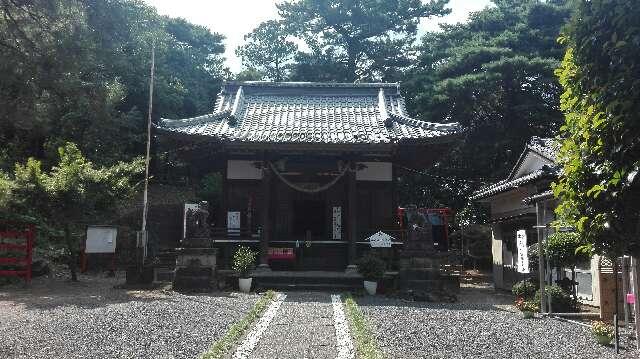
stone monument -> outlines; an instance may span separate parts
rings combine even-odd
[[[176,260],[175,273],[173,283],[174,290],[183,291],[207,291],[211,290],[215,275],[216,265],[217,249],[212,247],[212,243],[209,225],[207,222],[209,216],[208,203],[203,201],[198,204],[198,208],[194,210],[189,208],[186,213],[186,225],[185,238],[180,241],[181,247],[176,249]]]
[[[459,278],[441,274],[440,267],[449,253],[440,253],[434,248],[433,231],[432,225],[426,214],[420,213],[415,205],[411,205],[406,208],[408,236],[400,253],[399,285],[405,296],[410,297],[415,300],[428,301],[456,301],[455,295],[459,290]]]

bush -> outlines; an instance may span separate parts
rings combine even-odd
[[[589,255],[583,251],[577,251],[584,244],[577,232],[556,232],[549,236],[546,243],[545,253],[547,257],[555,266],[572,268],[578,263],[589,259]]]
[[[533,298],[538,288],[536,284],[531,280],[527,279],[518,282],[514,284],[512,288],[512,292],[516,297],[521,298],[528,300]]]
[[[365,280],[372,281],[377,281],[382,279],[386,267],[386,263],[381,259],[372,254],[367,254],[366,256],[362,257],[358,264],[358,272],[363,276]]]
[[[256,253],[249,248],[244,246],[240,246],[233,256],[233,263],[232,267],[238,273],[241,278],[249,278],[249,272],[253,265],[256,257]]]
[[[601,321],[593,321],[592,324],[591,328],[594,335],[607,337],[612,339],[614,336],[614,330],[613,326]]]
[[[575,312],[577,309],[577,302],[573,299],[569,293],[564,290],[559,286],[554,284],[550,286],[548,284],[545,288],[545,295],[548,299],[550,294],[551,298],[551,302],[552,308],[554,312]],[[537,290],[535,294],[535,301],[539,303],[540,301],[540,290]]]
[[[536,312],[539,310],[539,306],[537,302],[531,301],[526,301],[522,299],[518,299],[515,303],[515,307],[519,310],[523,312]]]

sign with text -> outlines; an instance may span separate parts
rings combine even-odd
[[[527,243],[527,236],[525,230],[518,230],[516,234],[517,246],[518,259],[517,268],[518,273],[529,273],[529,263]]]
[[[85,253],[115,253],[117,233],[117,227],[109,226],[87,226]]]
[[[227,221],[228,235],[233,236],[239,236],[240,234],[240,229],[241,221],[240,212],[238,211],[230,211],[228,212]]]
[[[390,248],[392,244],[392,242],[394,238],[387,234],[381,231],[380,231],[367,238],[372,248]]]
[[[342,216],[341,207],[339,206],[334,206],[333,209],[333,239],[336,240],[341,240],[342,238]]]

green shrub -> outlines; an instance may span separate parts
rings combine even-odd
[[[555,312],[575,312],[577,309],[577,302],[571,297],[570,293],[567,292],[559,286],[554,284],[550,286],[548,284],[545,288],[545,295],[548,299],[550,294],[551,300],[552,310]],[[537,290],[535,294],[535,301],[540,303],[540,290]]]
[[[256,257],[256,253],[249,248],[244,246],[240,246],[233,256],[233,262],[232,266],[234,270],[238,273],[241,278],[249,278],[249,272],[253,265]]]
[[[578,251],[578,248],[584,245],[584,243],[577,232],[557,232],[550,235],[547,240],[545,250],[545,254],[550,261],[556,266],[570,268],[574,267],[577,263],[585,261],[589,259],[589,255],[583,251]]]
[[[516,297],[523,298],[527,300],[532,299],[534,296],[538,287],[532,280],[526,279],[515,283],[512,287],[512,292]]]
[[[382,279],[386,267],[386,263],[381,259],[372,254],[368,254],[361,258],[358,264],[358,269],[359,273],[363,276],[365,280],[372,281],[377,281]]]

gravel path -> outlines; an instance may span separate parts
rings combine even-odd
[[[463,289],[462,303],[451,304],[417,303],[379,297],[359,297],[358,302],[365,315],[372,325],[381,348],[388,358],[579,358],[637,358],[637,352],[623,350],[621,355],[616,355],[614,348],[597,345],[588,328],[576,324],[550,319],[523,320],[513,307],[504,304],[505,298],[501,296],[490,296],[484,291],[476,289],[467,290]]]
[[[286,299],[280,308],[278,314],[273,320],[250,357],[255,359],[262,358],[267,359],[276,358],[281,359],[290,358],[295,359],[310,358],[337,358],[336,341],[331,297],[328,293],[308,292],[288,292]]]
[[[150,291],[132,291],[113,289],[113,285],[125,282],[121,273],[119,278],[111,279],[82,276],[79,284],[53,279],[36,279],[29,289],[0,287],[0,348],[0,358],[193,358],[208,348],[212,342],[222,337],[232,323],[242,318],[258,299],[257,295],[214,293],[207,295],[186,295],[158,290]]]

